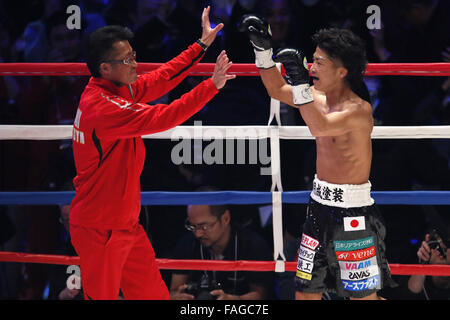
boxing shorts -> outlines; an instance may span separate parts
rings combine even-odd
[[[383,220],[370,194],[371,186],[370,182],[360,185],[337,185],[318,180],[316,175],[314,181],[306,215],[301,242],[298,252],[298,262],[295,280],[297,291],[308,293],[316,293],[331,292],[343,297],[361,298],[376,292],[385,286],[396,286],[391,277],[390,270],[385,255],[385,245],[384,241],[386,232]]]

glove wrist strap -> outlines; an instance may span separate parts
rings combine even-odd
[[[311,86],[307,83],[306,83],[298,85],[292,86],[293,100],[294,104],[297,105],[302,105],[308,103],[315,101],[314,100],[310,87]]]
[[[273,49],[271,48],[263,51],[259,51],[255,49],[254,48],[255,56],[255,63],[258,68],[263,69],[267,69],[271,68],[275,66],[275,63],[272,58],[273,53]]]

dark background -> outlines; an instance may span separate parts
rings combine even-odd
[[[201,62],[213,62],[223,48],[234,63],[254,63],[254,54],[246,36],[237,31],[236,22],[244,13],[259,13],[268,19],[272,29],[274,50],[286,46],[302,48],[310,61],[314,48],[310,37],[317,30],[327,27],[349,28],[365,40],[369,63],[434,62],[449,62],[449,8],[450,2],[442,0],[402,1],[354,1],[248,0],[226,5],[227,1],[214,1],[210,18],[214,24],[223,22],[225,26]],[[200,18],[203,7],[212,1],[163,0],[19,1],[0,0],[0,62],[85,62],[85,40],[93,30],[104,25],[117,24],[129,27],[136,34],[132,45],[137,52],[137,62],[164,62],[170,60],[201,36]],[[373,162],[370,180],[375,191],[392,190],[449,190],[449,141],[442,139],[383,140],[373,140]],[[428,77],[384,76],[364,78],[371,93],[375,126],[391,126],[450,125],[448,77]],[[34,77],[2,76],[0,80],[0,124],[54,125],[72,124],[80,96],[89,77]],[[174,165],[169,157],[175,141],[146,139],[147,157],[141,181],[143,191],[193,191],[205,184],[225,190],[269,191],[272,178],[260,175],[261,165]],[[71,141],[18,141],[0,141],[0,191],[50,191],[67,190],[75,174],[71,145]],[[67,253],[68,234],[59,221],[60,211],[58,206],[2,206],[0,210],[0,250],[35,253],[58,254]],[[202,121],[202,125],[267,125],[270,100],[259,77],[240,77],[227,83],[218,95],[183,125],[193,125],[194,121]],[[380,207],[387,226],[387,255],[390,263],[417,263],[416,250],[431,228],[440,228],[443,234],[448,232],[450,214],[448,206],[384,206]],[[47,299],[55,271],[52,265],[0,263],[0,297],[10,299]],[[146,206],[141,212],[141,218],[159,258],[170,257],[176,242],[184,231],[185,206]],[[315,170],[315,143],[307,140],[281,140],[282,183],[284,191],[310,190]],[[262,225],[258,205],[232,207],[233,219],[258,231],[272,244],[271,225]],[[284,235],[300,236],[306,205],[283,205]],[[189,77],[174,90],[157,101],[168,104],[201,81],[203,77]],[[81,30],[68,31],[66,7],[73,4],[81,6]],[[368,30],[366,8],[374,3],[381,8],[382,29]],[[305,125],[297,110],[281,104],[282,125]],[[395,277],[401,286],[385,294],[393,298],[405,298],[404,287],[405,277]],[[163,271],[164,280],[170,279],[170,272]]]

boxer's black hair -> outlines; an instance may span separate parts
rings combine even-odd
[[[89,36],[87,60],[87,65],[93,77],[101,77],[99,69],[101,63],[106,60],[110,59],[110,56],[114,49],[113,44],[119,41],[128,41],[134,38],[134,33],[128,28],[116,25],[102,27],[96,30]]]
[[[365,44],[363,40],[351,31],[346,29],[329,28],[320,30],[313,35],[312,39],[316,45],[318,47],[326,53],[329,57],[340,61],[347,70],[347,74],[345,78],[350,87],[356,93],[363,99],[370,103],[369,93],[363,81],[364,74],[368,63],[366,55]]]

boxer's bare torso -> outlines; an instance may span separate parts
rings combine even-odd
[[[316,171],[318,179],[326,182],[338,184],[362,184],[368,182],[370,172],[372,155],[371,134],[373,127],[372,109],[370,104],[359,97],[342,81],[328,80],[325,76],[313,81],[322,87],[327,88],[326,92],[317,90],[314,85],[311,89],[315,101],[298,107],[293,103],[292,92],[292,87],[286,83],[276,68],[260,70],[262,80],[270,96],[299,109],[301,115],[315,139],[317,148]]]
[[[360,123],[361,125],[354,128],[350,127],[341,134],[326,136],[316,136],[316,145],[317,151],[316,168],[317,176],[320,180],[338,184],[362,184],[368,181],[370,173],[372,155],[371,134],[373,127],[373,121],[370,105],[352,93],[350,98],[338,104],[331,106],[327,103],[326,97],[321,91],[313,90],[314,98],[314,106],[305,106],[305,108],[310,108],[314,107],[324,115],[330,115],[344,112],[348,109],[361,109],[360,121],[365,123]],[[301,114],[307,114],[307,110],[301,110]]]

